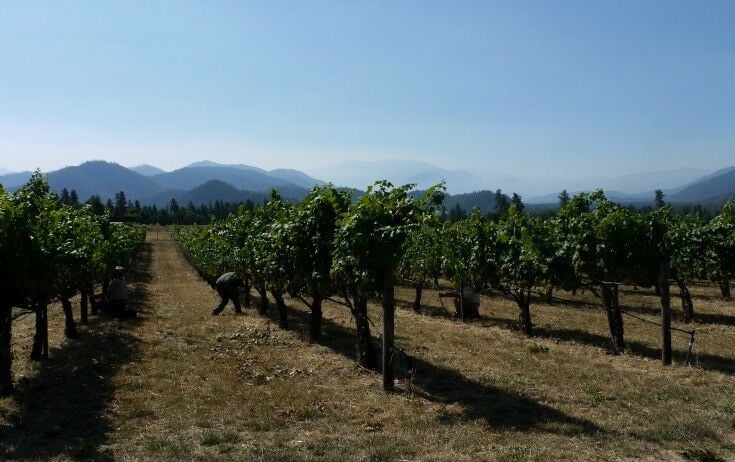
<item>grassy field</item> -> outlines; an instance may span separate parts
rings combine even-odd
[[[41,364],[28,362],[33,322],[28,316],[13,326],[17,395],[0,401],[0,459],[225,460],[409,460],[454,461],[501,460],[735,460],[735,302],[720,302],[716,287],[694,286],[699,368],[681,365],[689,339],[674,333],[675,365],[666,369],[659,364],[659,332],[655,326],[625,318],[629,351],[621,356],[608,355],[606,317],[593,295],[558,293],[553,305],[534,300],[532,311],[538,336],[529,340],[514,330],[517,308],[502,298],[484,298],[479,321],[463,324],[453,319],[432,290],[425,293],[426,313],[418,316],[407,308],[413,291],[399,288],[397,297],[406,307],[397,311],[396,332],[401,354],[398,392],[385,395],[378,373],[361,370],[354,363],[354,325],[346,308],[334,303],[325,303],[325,336],[318,344],[308,342],[308,313],[296,300],[289,300],[291,329],[283,332],[272,319],[258,317],[252,308],[237,318],[230,308],[217,318],[209,314],[217,296],[182,258],[168,234],[151,235],[129,278],[135,305],[143,316],[133,323],[94,316],[78,340],[64,340],[62,310],[54,305],[50,315],[50,358]],[[631,313],[654,320],[659,309],[657,298],[631,289],[621,293],[621,302]],[[380,307],[371,304],[374,336],[380,333]]]

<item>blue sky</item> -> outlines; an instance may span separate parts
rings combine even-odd
[[[240,1],[6,2],[0,12],[0,167],[16,170],[40,167],[47,170],[89,159],[108,159],[129,166],[145,162],[171,169],[200,159],[306,169],[350,159],[391,158],[422,159],[444,167],[495,169],[516,174],[563,177],[611,175],[689,166],[714,169],[735,163],[735,1],[597,1],[569,2],[350,1],[248,2]]]

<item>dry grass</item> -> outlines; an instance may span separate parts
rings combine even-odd
[[[512,329],[517,317],[515,306],[499,298],[483,299],[481,320],[464,325],[451,318],[432,291],[425,293],[426,316],[399,309],[396,322],[402,377],[397,393],[383,394],[379,376],[354,366],[354,328],[346,308],[329,302],[325,306],[325,338],[316,345],[307,341],[308,312],[291,299],[291,330],[283,331],[251,310],[236,318],[230,309],[217,318],[209,315],[216,295],[187,265],[166,234],[150,241],[131,280],[143,320],[132,324],[95,317],[78,341],[64,341],[60,308],[51,311],[51,358],[40,365],[27,362],[33,319],[25,319],[15,325],[17,396],[0,401],[0,441],[7,459],[228,460],[469,460],[704,460],[709,457],[732,460],[735,449],[735,304],[719,302],[715,287],[694,287],[700,369],[678,365],[664,369],[658,361],[659,332],[652,326],[625,319],[630,351],[621,357],[607,355],[608,338],[604,314],[591,294],[573,295],[562,293],[553,306],[535,302],[532,309],[538,336],[528,340]],[[655,297],[633,291],[622,294],[622,304],[653,320],[658,306]],[[679,361],[686,350],[687,338],[673,335]],[[370,306],[376,336],[380,330],[379,306]],[[408,302],[413,292],[399,288],[397,298]]]

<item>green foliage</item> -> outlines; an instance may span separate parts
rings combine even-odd
[[[436,209],[443,197],[443,185],[436,186],[417,199],[410,194],[413,185],[397,187],[384,181],[378,182],[355,202],[350,203],[350,193],[339,191],[332,186],[316,187],[295,206],[284,201],[274,192],[265,206],[252,209],[243,207],[226,219],[208,226],[175,227],[173,234],[183,252],[210,284],[223,272],[234,270],[260,290],[266,289],[279,296],[284,293],[301,298],[315,308],[321,300],[338,293],[346,297],[359,297],[361,302],[379,289],[386,271],[395,271],[401,264],[405,249],[411,248],[419,255],[418,243],[404,245],[411,234],[423,230],[436,234],[438,224]],[[426,265],[425,276],[439,276],[441,258],[440,235],[432,235],[435,250],[431,264],[426,260],[417,263]]]
[[[31,239],[30,226],[30,220],[25,208],[20,206],[15,198],[4,191],[0,191],[0,257],[3,263],[0,267],[0,291],[5,305],[14,305],[18,303],[24,298],[26,290],[26,282],[30,278],[31,264],[29,255],[38,253],[37,244]]]
[[[173,237],[189,261],[193,262],[203,278],[211,284],[223,273],[230,269],[235,269],[239,267],[240,262],[239,258],[240,248],[236,233],[232,232],[232,227],[224,222],[216,222],[208,226],[174,226],[172,230]]]
[[[41,303],[47,303],[57,296],[67,297],[104,279],[111,269],[118,265],[127,266],[145,238],[145,228],[139,225],[110,224],[107,217],[95,215],[90,207],[75,207],[61,204],[50,191],[47,183],[40,173],[35,173],[27,184],[11,195],[4,192],[0,193],[0,255],[3,260],[1,290],[11,305],[23,304],[28,300]]]
[[[444,241],[444,248],[442,266],[444,275],[458,287],[463,284],[467,284],[477,290],[497,284],[498,267],[497,230],[495,223],[480,214],[478,210],[474,210],[468,219],[456,223],[446,224],[443,231]]]
[[[293,273],[293,265],[290,257],[295,248],[295,244],[292,240],[290,230],[291,207],[283,201],[279,195],[274,190],[271,198],[265,206],[256,213],[257,219],[251,241],[254,251],[255,265],[265,281],[268,289],[279,294],[284,293]]]
[[[339,281],[343,288],[352,289],[357,288],[365,293],[377,290],[382,282],[383,272],[387,269],[394,270],[399,264],[405,240],[412,231],[432,218],[435,207],[440,204],[443,192],[443,185],[432,188],[420,199],[414,199],[409,193],[413,185],[395,187],[387,181],[379,181],[367,189],[366,193],[353,203],[339,221],[339,227],[336,234],[332,274]]]
[[[561,207],[556,215],[543,217],[523,213],[520,197],[511,200],[497,191],[498,211],[485,216],[475,209],[469,217],[445,223],[435,211],[442,198],[442,186],[435,187],[417,200],[411,193],[411,185],[397,187],[380,180],[352,204],[348,193],[339,192],[330,186],[315,189],[298,204],[292,205],[275,195],[261,208],[243,208],[225,220],[203,227],[179,227],[174,234],[182,249],[210,282],[223,272],[232,269],[251,281],[276,293],[322,300],[336,293],[365,302],[368,296],[378,293],[389,271],[420,289],[441,276],[459,287],[463,283],[478,291],[499,290],[516,301],[525,319],[526,331],[530,332],[530,292],[542,289],[575,290],[611,282],[650,287],[657,283],[660,258],[669,257],[675,270],[718,281],[726,280],[735,268],[735,213],[731,204],[709,222],[696,215],[674,215],[669,205],[642,213],[611,203],[601,191],[576,195],[560,194]]]
[[[543,285],[552,278],[549,274],[550,261],[553,256],[551,248],[548,244],[543,222],[539,219],[522,213],[514,207],[511,207],[508,218],[498,226],[498,271],[497,280],[499,286],[508,290],[530,290],[534,287]]]
[[[46,181],[37,171],[28,183],[11,195],[0,190],[0,300],[3,313],[2,334],[4,340],[0,354],[0,392],[6,393],[12,389],[10,338],[12,330],[11,308],[15,306],[32,307],[44,307],[54,299],[59,298],[64,302],[78,291],[86,291],[97,281],[104,281],[112,268],[117,265],[127,266],[145,239],[145,230],[141,225],[109,224],[108,217],[94,214],[91,207],[78,207],[62,204],[50,190]],[[44,335],[43,331],[37,331],[39,341]],[[34,344],[34,353],[42,341]]]
[[[703,235],[703,228],[705,223],[700,216],[693,214],[671,216],[666,237],[666,248],[671,258],[671,264],[678,272],[680,277],[700,277],[705,273],[704,269],[706,250],[706,241]]]
[[[243,207],[226,219],[207,226],[177,226],[173,228],[173,236],[186,256],[211,285],[221,273],[228,271],[236,271],[243,277],[261,287],[280,293],[287,292],[295,296],[306,296],[323,299],[333,294],[333,283],[330,275],[337,220],[349,206],[349,193],[341,192],[330,186],[314,188],[296,207],[287,203],[274,193],[269,201],[262,207],[254,209]]]
[[[401,259],[397,269],[400,278],[417,287],[424,287],[428,285],[435,279],[441,277],[444,251],[444,235],[442,226],[437,219],[431,219],[411,231],[408,235],[404,245]]]
[[[729,201],[719,214],[699,229],[698,239],[702,239],[702,276],[716,282],[727,280],[735,271],[735,203]]]
[[[664,238],[666,234],[666,222],[662,216],[654,214],[638,214],[609,201],[600,190],[590,194],[581,194],[574,197],[568,204],[561,208],[556,218],[557,227],[578,279],[589,284],[598,284],[604,281],[611,282],[624,282],[649,287],[657,280],[658,258],[664,255]]]
[[[333,262],[334,244],[338,218],[347,211],[350,201],[350,192],[339,191],[330,186],[315,187],[292,211],[291,225],[289,229],[289,239],[292,244],[291,267],[291,280],[288,287],[289,292],[295,296],[307,296],[313,299],[324,299],[331,295],[335,289],[331,276],[331,270]]]

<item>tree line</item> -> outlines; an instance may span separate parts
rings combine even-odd
[[[173,197],[166,206],[162,207],[155,205],[143,205],[137,200],[133,201],[128,199],[124,191],[117,192],[113,198],[109,198],[105,201],[98,195],[92,195],[87,201],[82,204],[75,190],[68,190],[64,187],[57,199],[61,205],[76,207],[88,205],[93,213],[101,216],[106,214],[116,221],[166,225],[177,224],[207,224],[215,220],[223,219],[240,207],[245,207],[251,209],[255,207],[255,203],[249,199],[243,202],[236,203],[217,200],[208,204],[195,205],[191,200],[183,206]]]
[[[265,199],[247,199],[241,202],[231,202],[220,200],[197,204],[191,201],[181,205],[174,197],[165,206],[143,205],[137,200],[130,200],[124,191],[118,191],[115,196],[104,201],[99,195],[92,195],[84,204],[90,205],[93,211],[100,215],[107,213],[116,220],[136,223],[169,225],[174,224],[208,224],[216,220],[224,219],[241,206],[251,209],[264,203]],[[526,211],[536,215],[549,216],[569,202],[571,196],[565,189],[559,193],[557,204],[525,204],[521,195],[514,193],[509,195],[498,189],[494,191],[481,191],[467,194],[445,195],[445,201],[438,209],[439,220],[454,222],[466,219],[476,207],[483,213],[502,217],[506,216],[511,206],[520,211]],[[696,213],[709,219],[716,214],[717,207],[713,205],[691,204],[670,205],[676,214]],[[647,212],[660,207],[664,204],[664,193],[660,190],[655,190],[653,204],[629,204],[625,206],[631,211]],[[63,188],[59,196],[59,202],[64,205],[80,206],[79,198],[75,190]],[[338,188],[342,191],[349,191],[353,200],[358,199],[362,192],[343,188]],[[423,191],[412,191],[413,196],[420,197]]]

